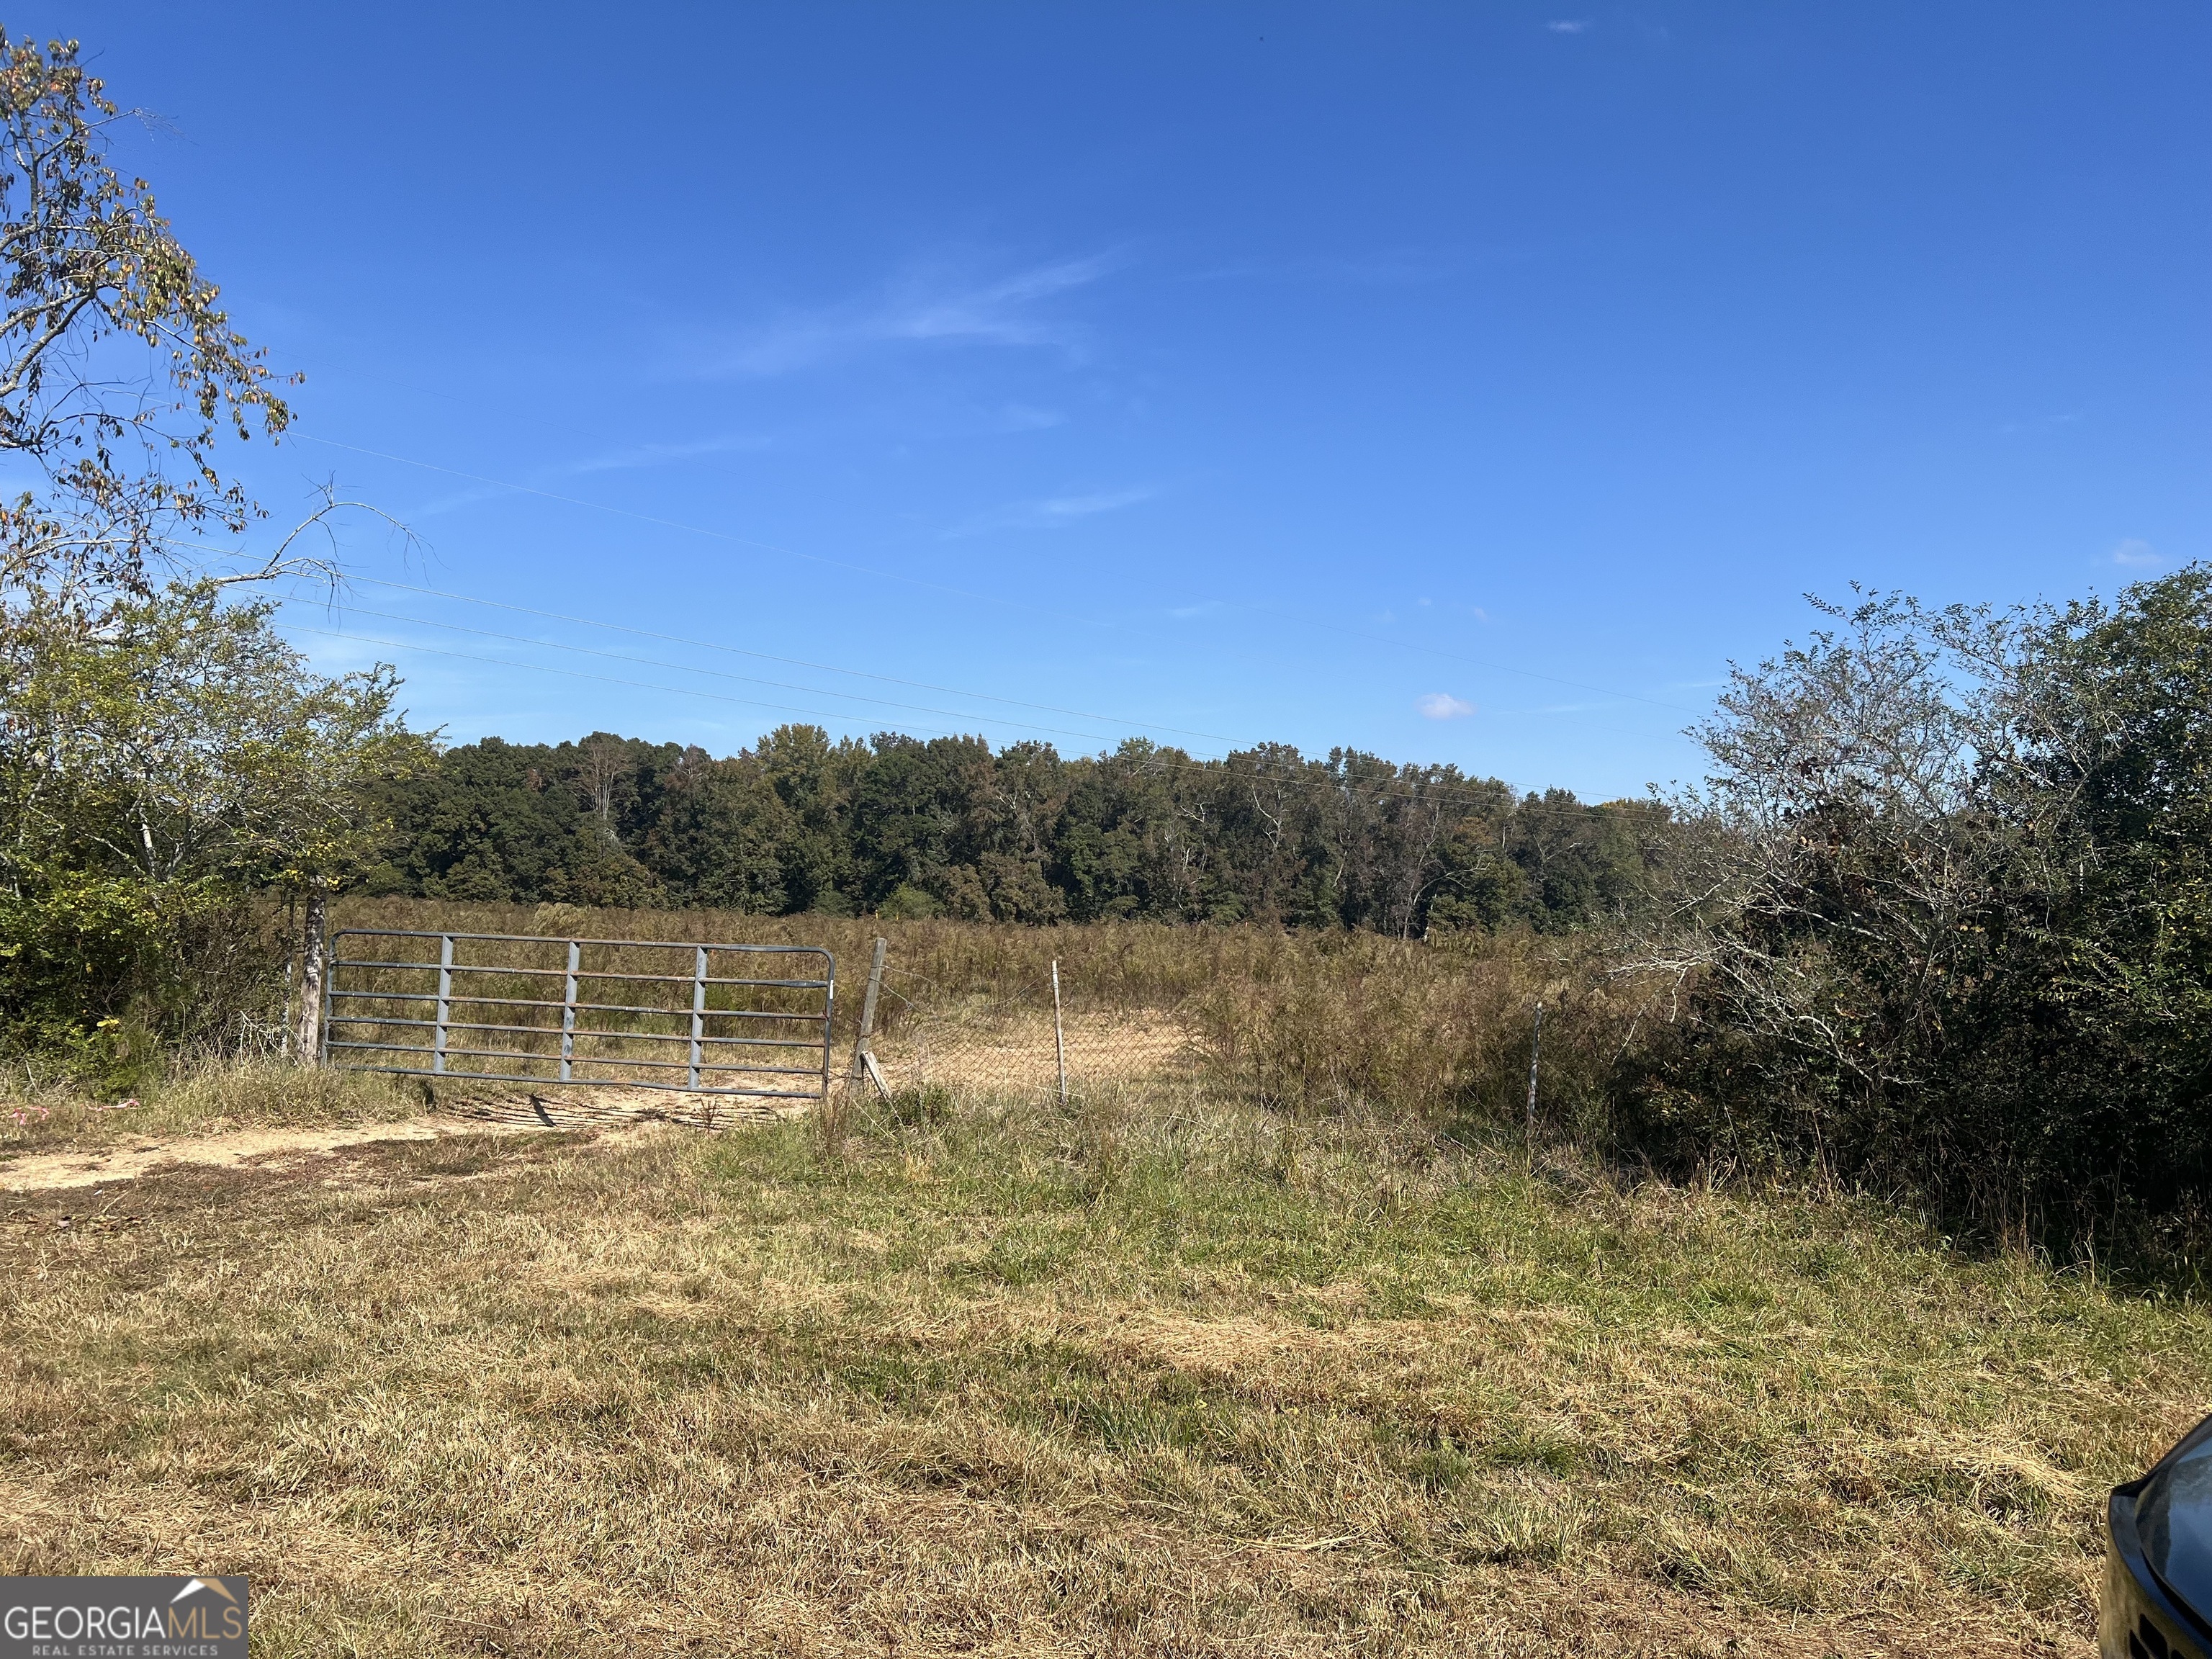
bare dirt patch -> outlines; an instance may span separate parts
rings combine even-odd
[[[0,1190],[14,1194],[100,1186],[138,1179],[163,1169],[180,1165],[221,1170],[270,1166],[369,1141],[434,1139],[453,1128],[427,1119],[422,1121],[304,1129],[254,1129],[173,1140],[153,1140],[92,1151],[76,1149],[20,1156],[0,1166]]]
[[[434,1109],[416,1118],[395,1121],[304,1127],[255,1127],[202,1135],[152,1135],[117,1144],[42,1151],[0,1158],[0,1192],[15,1194],[111,1186],[175,1168],[272,1172],[292,1170],[324,1155],[373,1144],[436,1141],[446,1138],[584,1130],[600,1135],[633,1135],[666,1123],[709,1128],[793,1115],[767,1103],[641,1090],[562,1091],[536,1093],[463,1088],[439,1093]]]

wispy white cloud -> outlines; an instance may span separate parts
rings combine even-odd
[[[1215,599],[1210,599],[1187,605],[1170,608],[1167,614],[1175,620],[1186,621],[1220,613],[1227,608],[1224,602]]]
[[[1415,708],[1425,718],[1432,720],[1446,720],[1472,716],[1478,712],[1475,704],[1444,692],[1427,693],[1416,699]]]
[[[1074,349],[1081,341],[1079,326],[1042,308],[1045,301],[1098,282],[1121,262],[1116,255],[1103,254],[1053,261],[985,279],[942,265],[915,268],[891,282],[874,298],[787,315],[704,362],[708,374],[764,376],[792,372],[876,345],[939,343]]]
[[[1040,530],[1062,528],[1084,520],[1129,507],[1150,499],[1156,492],[1148,486],[1118,490],[1044,498],[1008,503],[976,515],[940,533],[946,539],[999,530]]]
[[[2088,419],[2089,410],[2084,409],[2051,414],[2027,419],[2008,421],[1999,425],[1996,429],[2001,435],[2016,435],[2023,434],[2045,434],[2081,424]]]
[[[2145,540],[2131,538],[2122,540],[2112,551],[2110,556],[2113,563],[2124,567],[2140,568],[2151,566],[2164,562],[2164,556]]]
[[[1546,27],[1550,32],[1564,34],[1578,34],[1588,32],[1594,26],[1589,19],[1563,19],[1548,21]]]
[[[532,470],[526,474],[528,484],[487,483],[460,489],[410,509],[405,516],[411,521],[435,518],[483,501],[508,498],[522,491],[543,487],[565,477],[672,465],[709,455],[770,448],[769,439],[748,434],[720,434],[688,441],[642,444]]]

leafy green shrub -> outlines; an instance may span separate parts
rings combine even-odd
[[[1665,1031],[1623,1122],[1636,1143],[1674,1161],[1802,1162],[1844,1180],[1916,1192],[1990,1226],[2100,1232],[2212,1207],[2212,569],[2197,566],[2103,600],[1993,612],[1878,598],[1832,614],[1838,626],[1736,678],[1704,737],[1713,763],[1706,790],[1679,804],[1681,928],[1645,957],[1685,980],[1687,1017]]]

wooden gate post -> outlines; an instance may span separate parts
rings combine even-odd
[[[295,1063],[309,1067],[322,1064],[323,1024],[327,947],[325,940],[327,890],[320,877],[309,880],[305,896],[301,955],[301,962],[292,1049]]]
[[[847,1085],[848,1094],[865,1080],[887,1099],[890,1092],[872,1054],[872,1041],[887,950],[887,939],[878,936],[874,941],[871,969],[865,990],[859,1028],[857,1031]]]

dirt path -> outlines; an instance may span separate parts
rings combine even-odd
[[[708,1129],[801,1115],[810,1104],[607,1089],[559,1094],[455,1095],[422,1116],[377,1123],[299,1127],[256,1127],[204,1135],[150,1135],[100,1147],[62,1148],[0,1160],[0,1194],[91,1187],[135,1179],[173,1164],[217,1169],[282,1168],[301,1159],[366,1143],[434,1140],[452,1136],[514,1135],[584,1129],[604,1138],[635,1136],[671,1122]]]
[[[446,1136],[544,1133],[544,1124],[429,1116],[390,1122],[301,1129],[256,1128],[206,1136],[140,1140],[99,1149],[76,1148],[29,1154],[0,1164],[0,1191],[12,1194],[90,1187],[136,1179],[172,1164],[222,1169],[278,1166],[302,1158],[367,1142],[434,1140]]]

